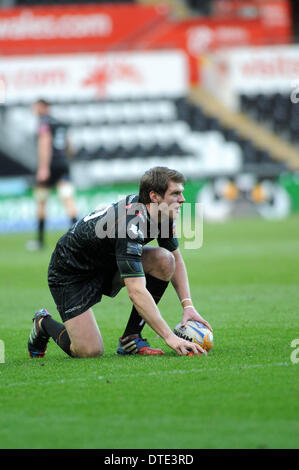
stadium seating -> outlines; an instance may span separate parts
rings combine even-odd
[[[177,165],[190,176],[212,177],[221,174],[232,175],[248,169],[260,173],[279,173],[285,165],[273,161],[267,152],[259,150],[251,141],[240,137],[235,130],[223,127],[218,119],[209,116],[198,106],[185,97],[170,98],[166,97],[144,98],[135,99],[105,100],[94,102],[54,102],[51,109],[54,117],[68,125],[70,141],[74,156],[73,162],[78,165],[78,174],[83,171],[83,163],[98,164],[89,168],[94,168],[94,182],[97,183],[96,172],[101,180],[107,173],[117,180],[131,179],[136,172],[142,173],[145,167],[155,164]],[[17,143],[20,148],[24,149],[29,140],[34,140],[36,121],[28,105],[15,104],[7,107],[4,120],[4,128],[13,129],[18,128]],[[251,102],[247,98],[243,100],[250,112]]]
[[[136,99],[128,98],[83,102],[74,100],[69,102],[54,98],[52,112],[54,116],[69,126],[70,143],[74,156],[73,163],[78,167],[78,174],[87,168],[86,164],[93,164],[94,183],[99,182],[104,177],[108,167],[113,169],[113,173],[116,179],[130,179],[139,166],[141,174],[144,167],[154,163],[170,165],[172,160],[178,168],[188,169],[187,176],[202,177],[213,177],[220,174],[232,176],[242,171],[253,171],[259,174],[278,174],[285,168],[285,164],[272,160],[268,152],[257,147],[251,139],[242,137],[235,129],[226,127],[217,117],[209,115],[202,107],[184,96],[173,98],[163,96],[157,97],[146,96]],[[240,106],[243,111],[278,134],[289,139],[294,143],[298,143],[299,108],[293,105],[289,97],[278,93],[271,95],[240,95]],[[37,161],[34,154],[36,121],[27,103],[16,103],[5,107],[0,133],[0,138],[4,143],[3,150],[16,160],[25,164],[32,172]],[[211,2],[207,0],[185,0],[194,15],[211,13]],[[21,6],[61,4],[76,4],[78,0],[16,0],[15,4]],[[108,3],[123,3],[129,0],[113,0]],[[94,0],[94,3],[107,3],[103,0]]]
[[[0,178],[2,177],[6,177],[10,176],[12,177],[16,175],[30,175],[30,172],[26,166],[22,165],[22,164],[11,159],[4,153],[0,150],[0,158],[1,162],[0,169]]]
[[[295,145],[299,144],[299,109],[298,104],[292,102],[289,94],[275,93],[271,94],[240,95],[240,106],[241,110],[247,113],[257,120],[263,125],[269,128],[284,138],[291,141]]]

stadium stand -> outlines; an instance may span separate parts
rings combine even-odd
[[[112,177],[121,180],[131,179],[132,175],[127,171],[128,161],[135,162],[137,176],[142,173],[144,165],[148,166],[158,160],[168,165],[175,160],[180,167],[184,167],[189,175],[202,174],[203,168],[207,177],[220,171],[232,175],[242,167],[242,157],[239,146],[224,135],[221,129],[216,129],[215,122],[205,115],[201,110],[185,97],[173,99],[160,97],[152,99],[104,100],[97,102],[86,102],[52,103],[52,115],[67,124],[69,128],[70,143],[74,154],[74,163],[108,161],[117,163]],[[18,127],[18,146],[31,155],[34,139],[35,119],[28,106],[16,104],[7,108],[3,121],[2,132],[6,132],[6,141],[15,139],[15,135],[9,132]],[[15,152],[14,157],[19,158]]]
[[[204,100],[198,89],[191,97],[142,99],[104,100],[97,102],[84,102],[54,103],[52,107],[53,116],[69,125],[70,141],[74,156],[74,163],[81,163],[81,172],[83,162],[99,162],[114,163],[113,179],[126,180],[133,176],[128,170],[128,164],[133,165],[136,176],[143,171],[143,168],[158,160],[166,165],[174,161],[186,170],[188,175],[212,177],[218,174],[234,175],[237,171],[253,171],[261,176],[275,176],[297,163],[297,156],[290,146],[259,126],[244,115],[237,115],[219,105],[212,111],[212,106],[215,101],[209,96]],[[29,144],[33,145],[35,120],[28,106],[15,105],[7,109],[1,130],[7,130],[7,140],[9,136],[9,129],[18,128],[18,148],[29,149]],[[254,106],[254,113],[259,113],[259,108]],[[28,155],[33,151],[25,150]],[[14,133],[10,138],[15,139]]]
[[[286,170],[298,170],[299,166],[299,153],[296,147],[289,141],[280,137],[277,133],[266,128],[263,121],[262,125],[256,118],[256,113],[252,118],[249,112],[239,112],[233,111],[221,103],[205,90],[198,88],[193,92],[192,97],[194,101],[198,103],[209,117],[217,120],[224,131],[224,135],[229,139],[237,143],[241,147],[245,168],[250,169],[255,173],[265,176],[276,176]]]
[[[298,144],[299,107],[294,105],[288,97],[278,93],[271,95],[241,95],[240,102],[242,114],[234,113],[218,104],[202,90],[198,89],[189,96],[179,96],[172,98],[161,96],[112,100],[88,101],[77,101],[75,96],[72,101],[54,101],[52,108],[53,116],[67,123],[69,127],[71,145],[73,150],[75,173],[82,175],[85,163],[94,163],[103,164],[94,175],[94,184],[100,183],[106,172],[108,162],[113,171],[108,171],[111,178],[117,180],[128,180],[139,176],[148,165],[164,162],[165,166],[173,164],[185,170],[187,176],[200,177],[212,177],[218,174],[230,175],[249,170],[261,175],[276,175],[288,168],[298,168],[298,153],[290,144]],[[14,160],[33,172],[36,161],[34,146],[35,120],[27,103],[14,103],[8,106],[3,106],[0,135],[2,143],[2,150]],[[73,0],[45,0],[37,2],[33,0],[17,0],[16,5],[41,5],[77,3]],[[289,139],[289,144],[282,139]],[[199,2],[191,2],[193,6]],[[209,2],[205,2],[207,10]]]
[[[1,162],[0,169],[0,177],[5,176],[26,176],[30,175],[30,172],[27,167],[18,162],[15,161],[10,158],[6,155],[0,150],[0,158]]]
[[[106,173],[107,163],[115,162],[113,174],[109,172],[110,177],[120,181],[129,180],[133,174],[127,171],[129,162],[137,178],[144,168],[159,161],[169,165],[174,162],[186,171],[187,176],[197,176],[212,177],[221,174],[231,176],[238,172],[251,171],[262,176],[276,176],[289,167],[297,168],[299,159],[296,150],[277,136],[277,131],[288,129],[292,139],[296,138],[297,115],[287,100],[276,98],[278,106],[273,108],[273,99],[267,98],[242,97],[242,110],[249,114],[252,118],[234,113],[223,106],[205,92],[198,89],[188,97],[180,97],[173,99],[163,97],[82,102],[57,102],[52,105],[52,115],[68,125],[74,165],[81,163],[78,172],[82,175],[82,162],[96,162],[105,164],[94,182],[100,182]],[[7,108],[3,118],[2,129],[8,149],[16,149],[11,156],[32,170],[35,164],[34,143],[35,119],[28,105],[15,104]],[[259,118],[265,123],[266,113],[276,134],[263,130],[259,124]],[[294,112],[294,121],[290,124],[289,115]],[[266,112],[270,101],[273,112]],[[281,115],[285,116],[285,121],[276,121]],[[16,127],[18,130],[17,137],[13,131]]]
[[[280,93],[275,93],[273,94],[241,95],[240,100],[240,104],[241,110],[247,113],[259,122],[266,126],[282,137],[289,140],[294,144],[299,144],[299,135],[298,131],[299,125],[299,108],[296,103],[291,101],[289,94],[285,95]]]

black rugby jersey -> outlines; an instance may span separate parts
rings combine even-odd
[[[38,128],[37,132],[38,136],[42,135],[45,132],[50,132],[52,136],[52,152],[51,167],[58,167],[68,165],[67,152],[68,145],[67,138],[67,131],[68,129],[66,125],[49,115],[44,115],[39,117],[38,124]]]
[[[156,224],[150,217],[145,206],[138,202],[138,195],[129,195],[124,199],[101,210],[97,210],[76,222],[58,241],[50,262],[48,280],[50,285],[60,285],[62,276],[64,285],[66,281],[71,283],[83,278],[89,279],[95,277],[105,276],[112,277],[118,269],[122,278],[144,276],[141,258],[143,246],[157,238],[158,245],[172,252],[178,248],[178,242],[173,221],[168,221],[163,224]]]

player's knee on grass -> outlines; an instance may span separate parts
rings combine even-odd
[[[75,347],[71,344],[71,349],[73,357],[80,358],[84,358],[99,357],[103,355],[104,350],[103,346],[99,345],[97,346],[87,345],[83,345]]]
[[[86,357],[99,357],[103,355],[104,351],[104,345],[102,340],[97,340],[99,341],[94,341],[88,342],[82,341],[76,342],[72,342],[71,346],[71,350],[73,357],[81,358]]]

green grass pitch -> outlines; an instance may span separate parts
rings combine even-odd
[[[205,357],[177,357],[149,327],[145,326],[144,335],[154,347],[164,347],[165,357],[119,357],[116,353],[117,341],[128,318],[131,305],[124,289],[115,299],[106,298],[93,308],[105,342],[105,356],[95,359],[70,359],[51,341],[45,359],[30,360],[26,347],[33,312],[44,306],[59,320],[45,280],[50,255],[59,234],[48,234],[48,248],[42,253],[29,253],[24,250],[25,235],[0,235],[0,339],[5,343],[5,362],[0,364],[0,448],[81,449],[250,449],[259,448],[284,449],[299,448],[299,365],[291,361],[291,342],[299,337],[299,218],[295,215],[285,220],[269,222],[259,219],[241,219],[221,224],[204,224],[203,247],[196,251],[182,250],[188,270],[194,303],[202,314],[214,327],[215,348]],[[172,328],[181,320],[181,308],[171,285],[160,303],[162,313]]]

